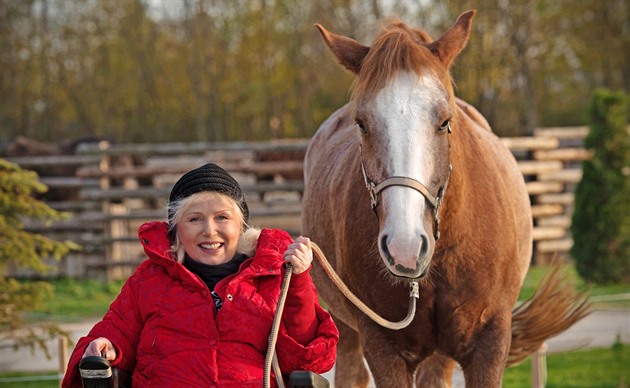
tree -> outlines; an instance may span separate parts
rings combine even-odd
[[[4,159],[0,159],[0,333],[8,331],[15,347],[27,345],[32,347],[38,344],[47,352],[44,340],[62,333],[56,326],[43,327],[43,333],[30,330],[17,332],[23,325],[22,312],[39,307],[44,299],[52,293],[52,286],[44,281],[23,283],[9,277],[9,268],[14,267],[28,268],[39,273],[46,273],[51,267],[43,261],[50,257],[58,260],[73,249],[79,249],[76,244],[69,242],[58,242],[41,235],[29,232],[25,228],[24,220],[28,218],[46,221],[50,221],[62,218],[63,214],[59,213],[34,197],[35,194],[40,194],[46,191],[47,187],[39,181],[36,173],[24,170]]]
[[[0,106],[0,143],[21,134],[43,142],[68,137],[102,136],[117,142],[204,141],[256,140],[287,137],[309,137],[324,119],[347,101],[353,74],[339,70],[312,24],[320,23],[332,31],[352,37],[369,46],[380,22],[394,16],[437,37],[465,10],[478,9],[470,41],[452,70],[458,94],[478,108],[500,136],[528,134],[534,126],[582,125],[583,103],[596,87],[630,90],[630,30],[627,25],[630,13],[630,2],[623,0],[529,0],[507,1],[463,0],[455,1],[359,0],[310,1],[306,0],[191,0],[179,1],[115,0],[102,1],[0,0]]]
[[[575,207],[571,226],[574,242],[571,253],[576,262],[576,270],[586,280],[599,283],[614,282],[623,282],[630,283],[630,200],[630,141],[627,129],[629,114],[629,99],[626,93],[599,89],[595,92],[590,110],[591,122],[590,131],[585,141],[585,147],[593,151],[592,159],[584,162],[582,179],[575,190]]]

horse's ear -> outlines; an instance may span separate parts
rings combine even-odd
[[[315,24],[322,36],[325,42],[329,48],[336,57],[342,66],[356,74],[359,72],[363,58],[367,55],[369,48],[350,38],[332,33],[319,24]]]
[[[429,44],[429,48],[435,55],[439,57],[442,62],[447,68],[450,67],[455,58],[466,45],[470,35],[472,20],[477,10],[470,10],[460,15],[455,23],[437,40]]]

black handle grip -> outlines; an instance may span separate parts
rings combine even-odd
[[[108,360],[103,357],[97,356],[86,356],[79,362],[79,369],[82,381],[83,388],[110,388],[112,385],[112,369]]]

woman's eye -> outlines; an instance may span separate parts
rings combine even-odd
[[[222,221],[231,219],[231,215],[228,213],[227,213],[216,214],[215,219],[218,221]]]

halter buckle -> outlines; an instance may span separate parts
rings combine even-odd
[[[409,285],[410,291],[410,297],[418,299],[419,297],[419,285],[417,281],[415,280],[411,280]]]

